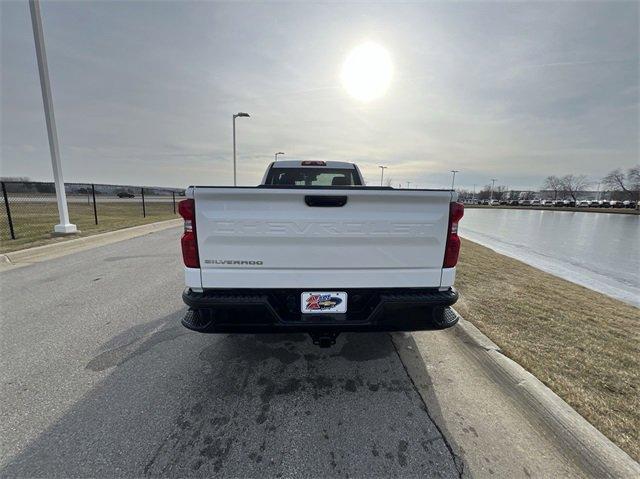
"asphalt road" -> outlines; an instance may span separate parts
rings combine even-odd
[[[342,334],[333,348],[320,350],[304,335],[203,335],[185,330],[179,322],[186,309],[180,298],[183,282],[178,246],[179,229],[170,229],[29,265],[0,271],[1,320],[0,325],[0,477],[138,477],[142,476],[311,477],[582,477],[590,475],[583,462],[520,397],[513,385],[498,378],[482,364],[484,349],[461,338],[459,329],[411,334]]]
[[[388,334],[342,335],[334,349],[320,350],[304,335],[264,336],[215,336],[189,332],[178,323],[185,309],[180,297],[182,282],[176,230],[169,230],[1,273],[2,331],[1,405],[2,476],[92,477],[140,475],[266,477],[395,476],[459,477],[454,457],[410,380]]]

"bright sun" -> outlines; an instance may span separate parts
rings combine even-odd
[[[344,87],[350,95],[361,101],[366,102],[379,98],[384,94],[390,85],[393,67],[389,53],[381,45],[371,42],[366,42],[356,47],[349,53],[342,67],[341,78]]]

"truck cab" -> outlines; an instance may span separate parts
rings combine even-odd
[[[264,174],[261,185],[312,186],[364,186],[364,181],[358,166],[352,163],[332,161],[306,161],[284,160],[271,163]]]

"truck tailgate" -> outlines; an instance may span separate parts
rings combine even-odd
[[[361,188],[341,189],[255,188],[194,187],[196,226],[203,288],[287,288],[316,289],[410,287],[440,287],[449,211],[452,192],[443,190],[393,190]],[[337,197],[328,200],[333,206],[308,206],[326,203],[325,197]]]

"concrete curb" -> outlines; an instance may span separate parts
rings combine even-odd
[[[102,233],[41,246],[0,254],[0,270],[6,270],[59,257],[113,243],[182,225],[183,219],[173,219]]]
[[[640,478],[640,465],[592,425],[543,383],[517,363],[501,353],[500,348],[471,323],[465,320],[456,312],[460,318],[456,329],[469,342],[485,350],[486,365],[495,373],[503,377],[511,384],[521,400],[536,413],[553,432],[560,441],[567,444],[583,467],[597,477],[626,478]]]

